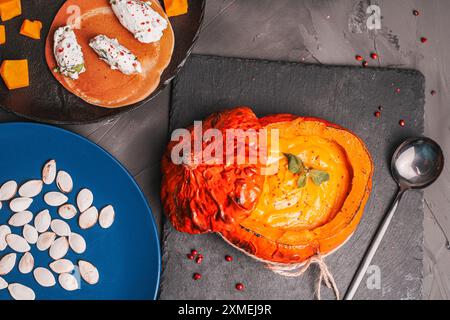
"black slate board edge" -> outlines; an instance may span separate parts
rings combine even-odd
[[[258,59],[235,57],[210,55],[190,54],[184,62],[197,59],[218,61],[223,60],[230,60],[244,62],[256,62],[266,64],[277,64],[281,66],[294,66],[301,65],[306,68],[317,68],[318,65],[322,68],[345,69],[351,68],[365,70],[388,71],[392,71],[392,68],[382,67],[371,68],[373,67],[364,68],[353,66],[338,65],[308,64],[299,62],[285,61],[262,59]],[[413,69],[395,69],[400,72],[409,75],[420,77],[422,82],[425,83],[425,77],[421,71]],[[171,103],[171,107],[169,113],[169,117],[170,121],[169,126],[169,136],[173,130],[178,129],[173,127],[173,116],[180,105]],[[173,84],[171,91],[171,98],[177,95],[177,88],[178,78],[174,78]],[[425,103],[425,87],[423,84],[420,94],[420,103]],[[236,106],[229,106],[230,108]]]

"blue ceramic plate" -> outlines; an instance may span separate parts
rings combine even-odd
[[[8,180],[15,180],[20,184],[31,178],[40,180],[42,166],[50,159],[56,159],[57,167],[70,173],[74,182],[74,190],[68,195],[70,203],[75,204],[76,195],[80,189],[87,187],[94,193],[94,205],[100,209],[109,204],[113,205],[116,213],[116,220],[110,229],[102,229],[98,224],[87,230],[80,230],[77,217],[67,221],[74,232],[82,234],[87,243],[87,251],[79,255],[70,250],[66,257],[75,263],[81,259],[91,262],[99,269],[100,281],[95,285],[89,285],[81,280],[81,290],[66,292],[58,283],[52,288],[41,287],[34,279],[32,273],[24,275],[19,272],[16,266],[12,272],[2,277],[9,283],[18,282],[32,288],[36,294],[36,299],[155,299],[158,291],[160,272],[160,246],[156,226],[149,206],[141,190],[123,166],[109,154],[98,146],[84,138],[65,130],[45,125],[26,123],[0,124],[0,185]],[[35,214],[48,207],[43,200],[43,196],[46,192],[58,189],[55,184],[45,187],[42,193],[35,198],[29,210]],[[33,244],[31,252],[35,259],[35,266],[47,267],[51,260],[47,251],[41,252]],[[0,225],[6,224],[11,214],[8,203],[4,202],[0,214]],[[0,290],[0,299],[11,299],[8,290]],[[50,212],[53,218],[59,217],[56,208],[51,208]],[[11,228],[14,233],[22,234],[22,228]],[[12,250],[7,247],[0,255],[1,257]],[[19,261],[22,254],[18,254]]]

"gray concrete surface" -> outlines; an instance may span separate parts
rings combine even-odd
[[[375,1],[359,0],[207,0],[206,19],[195,53],[295,61],[326,64],[356,65],[355,54],[367,55],[376,49],[381,59],[376,62],[369,59],[370,65],[418,69],[426,76],[426,134],[441,143],[447,159],[450,159],[450,65],[448,61],[450,42],[450,0],[381,0]],[[167,134],[169,102],[169,91],[167,90],[146,106],[111,121],[83,126],[71,126],[67,128],[88,137],[108,150],[122,162],[136,178],[150,201],[156,218],[160,222],[161,214],[159,199],[159,160]],[[450,171],[447,165],[442,178],[425,192],[424,249],[424,299],[450,299],[450,252],[445,250],[442,232],[431,217],[433,212],[446,232],[450,235]],[[381,9],[381,30],[369,31],[365,26],[368,16],[364,13],[369,4],[378,4]],[[0,121],[21,120],[0,110]],[[427,44],[422,44],[419,39],[422,35],[428,38]],[[413,8],[421,12],[418,18],[412,15]],[[436,96],[428,94],[432,90],[436,90]]]

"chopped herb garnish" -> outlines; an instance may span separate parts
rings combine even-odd
[[[288,153],[284,153],[284,155],[288,161],[288,169],[291,173],[295,174],[299,174],[297,182],[297,187],[302,188],[306,186],[307,178],[310,177],[315,185],[319,186],[330,179],[330,175],[326,172],[321,170],[306,168],[303,162],[300,158],[295,155]]]
[[[285,154],[287,153],[283,154],[287,157],[288,161],[288,167],[289,171],[295,174],[301,173],[306,170],[305,169],[304,165],[301,159],[296,156],[292,154]]]
[[[75,66],[72,68],[73,72],[71,73],[80,73],[84,68],[84,64],[82,63],[83,64],[79,64]]]
[[[309,171],[309,175],[314,183],[315,184],[318,186],[322,184],[324,182],[328,181],[330,177],[328,173],[324,171],[314,169]]]
[[[307,175],[308,174],[304,173],[300,175],[297,181],[297,184],[298,188],[302,188],[305,187],[307,178]]]

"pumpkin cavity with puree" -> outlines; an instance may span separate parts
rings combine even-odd
[[[347,129],[320,119],[283,114],[269,116],[258,119],[249,108],[236,108],[212,115],[204,123],[203,130],[213,127],[218,128],[267,129],[268,161],[263,165],[220,165],[204,164],[193,166],[182,164],[177,165],[171,162],[170,155],[177,142],[171,141],[162,161],[163,180],[161,193],[165,211],[176,229],[183,232],[194,233],[217,232],[227,241],[250,255],[267,262],[287,264],[301,263],[318,254],[325,255],[340,247],[354,232],[362,215],[371,190],[373,170],[373,165],[370,154],[361,139]],[[271,132],[278,132],[278,145],[272,145]],[[249,141],[246,141],[246,148],[250,147]],[[264,175],[260,169],[266,169]],[[203,143],[203,150],[208,146]]]
[[[167,17],[157,0],[142,1],[138,0],[92,0],[88,1],[78,0],[67,0],[59,10],[51,26],[47,39],[45,52],[47,63],[56,79],[69,91],[89,103],[98,106],[110,108],[122,107],[136,103],[148,97],[159,85],[161,74],[170,62],[174,46],[174,34]],[[68,74],[58,71],[62,68],[58,63],[58,52],[54,52],[55,43],[54,36],[56,31],[62,28],[69,28],[74,34],[74,44],[79,44],[83,59],[77,66],[83,66]],[[81,14],[78,23],[67,25],[71,19],[67,9],[74,5],[79,6]],[[134,58],[130,63],[132,67],[123,67],[122,54],[126,58]],[[113,47],[109,53],[101,47],[108,42]],[[60,47],[60,54],[64,56],[63,51],[71,48]],[[143,9],[138,15],[132,13],[139,8]]]

